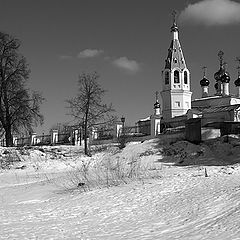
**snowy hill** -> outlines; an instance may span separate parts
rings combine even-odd
[[[81,148],[73,146],[33,147],[23,148],[1,148],[0,193],[0,239],[240,239],[240,139],[232,137],[209,141],[196,146],[185,141],[173,142],[163,142],[157,139],[141,142],[129,143],[123,150],[119,150],[117,146],[101,146],[94,150],[92,157],[85,157]]]

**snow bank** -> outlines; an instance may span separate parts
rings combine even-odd
[[[1,170],[0,175],[0,226],[1,239],[102,239],[106,240],[117,239],[214,239],[222,240],[229,239],[238,239],[240,235],[240,164],[240,145],[238,137],[229,136],[205,142],[197,145],[184,141],[171,142],[163,145],[161,140],[157,139],[127,144],[126,148],[120,150],[114,146],[104,147],[90,157],[85,157],[81,148],[71,146],[43,147],[24,149],[9,149],[20,156],[21,161],[15,161],[9,169]],[[75,171],[84,164],[88,164],[93,167],[107,162],[114,163],[119,160],[128,166],[133,162],[139,163],[149,172],[156,173],[152,179],[148,174],[143,178],[109,188],[97,188],[81,193],[77,187],[74,191],[62,191],[58,184],[64,180],[67,172]],[[6,148],[0,148],[1,157],[7,159],[11,154],[4,152]],[[52,178],[48,182],[46,176]],[[208,177],[204,177],[207,170]],[[54,178],[56,182],[50,181]],[[23,166],[26,168],[16,168]]]

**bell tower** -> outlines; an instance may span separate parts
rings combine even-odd
[[[162,110],[163,120],[167,121],[174,117],[186,114],[187,110],[191,108],[191,97],[192,93],[190,90],[190,73],[186,65],[182,50],[178,36],[179,33],[178,28],[176,21],[176,13],[174,10],[173,15],[173,24],[171,28],[172,40],[168,52],[167,58],[165,61],[165,67],[162,73],[163,84],[161,94],[163,103]]]

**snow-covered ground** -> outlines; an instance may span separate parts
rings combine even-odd
[[[122,151],[113,146],[104,146],[90,157],[84,157],[81,147],[67,146],[39,147],[23,149],[13,149],[0,148],[1,162],[5,159],[13,161],[12,165],[0,170],[0,239],[240,239],[240,142],[237,138],[229,137],[229,139],[212,140],[201,145],[194,145],[184,141],[169,144],[161,142],[157,139],[128,144]],[[139,173],[132,178],[126,179],[115,186],[105,187],[106,183],[80,187],[76,186],[80,178],[76,178],[76,174],[83,165],[96,170],[95,166],[112,162],[117,164],[119,160],[125,166],[131,166],[137,163]],[[123,166],[122,171],[128,169]],[[22,161],[13,162],[17,159]]]

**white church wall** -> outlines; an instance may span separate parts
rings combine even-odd
[[[233,98],[233,96],[230,100],[230,105],[239,104],[240,104],[240,98]]]
[[[183,115],[187,113],[188,109],[192,108],[191,107],[191,92],[190,95],[187,91],[187,93],[184,93],[182,90],[181,93],[177,92],[173,92],[171,96],[171,103],[172,113],[172,117]]]

